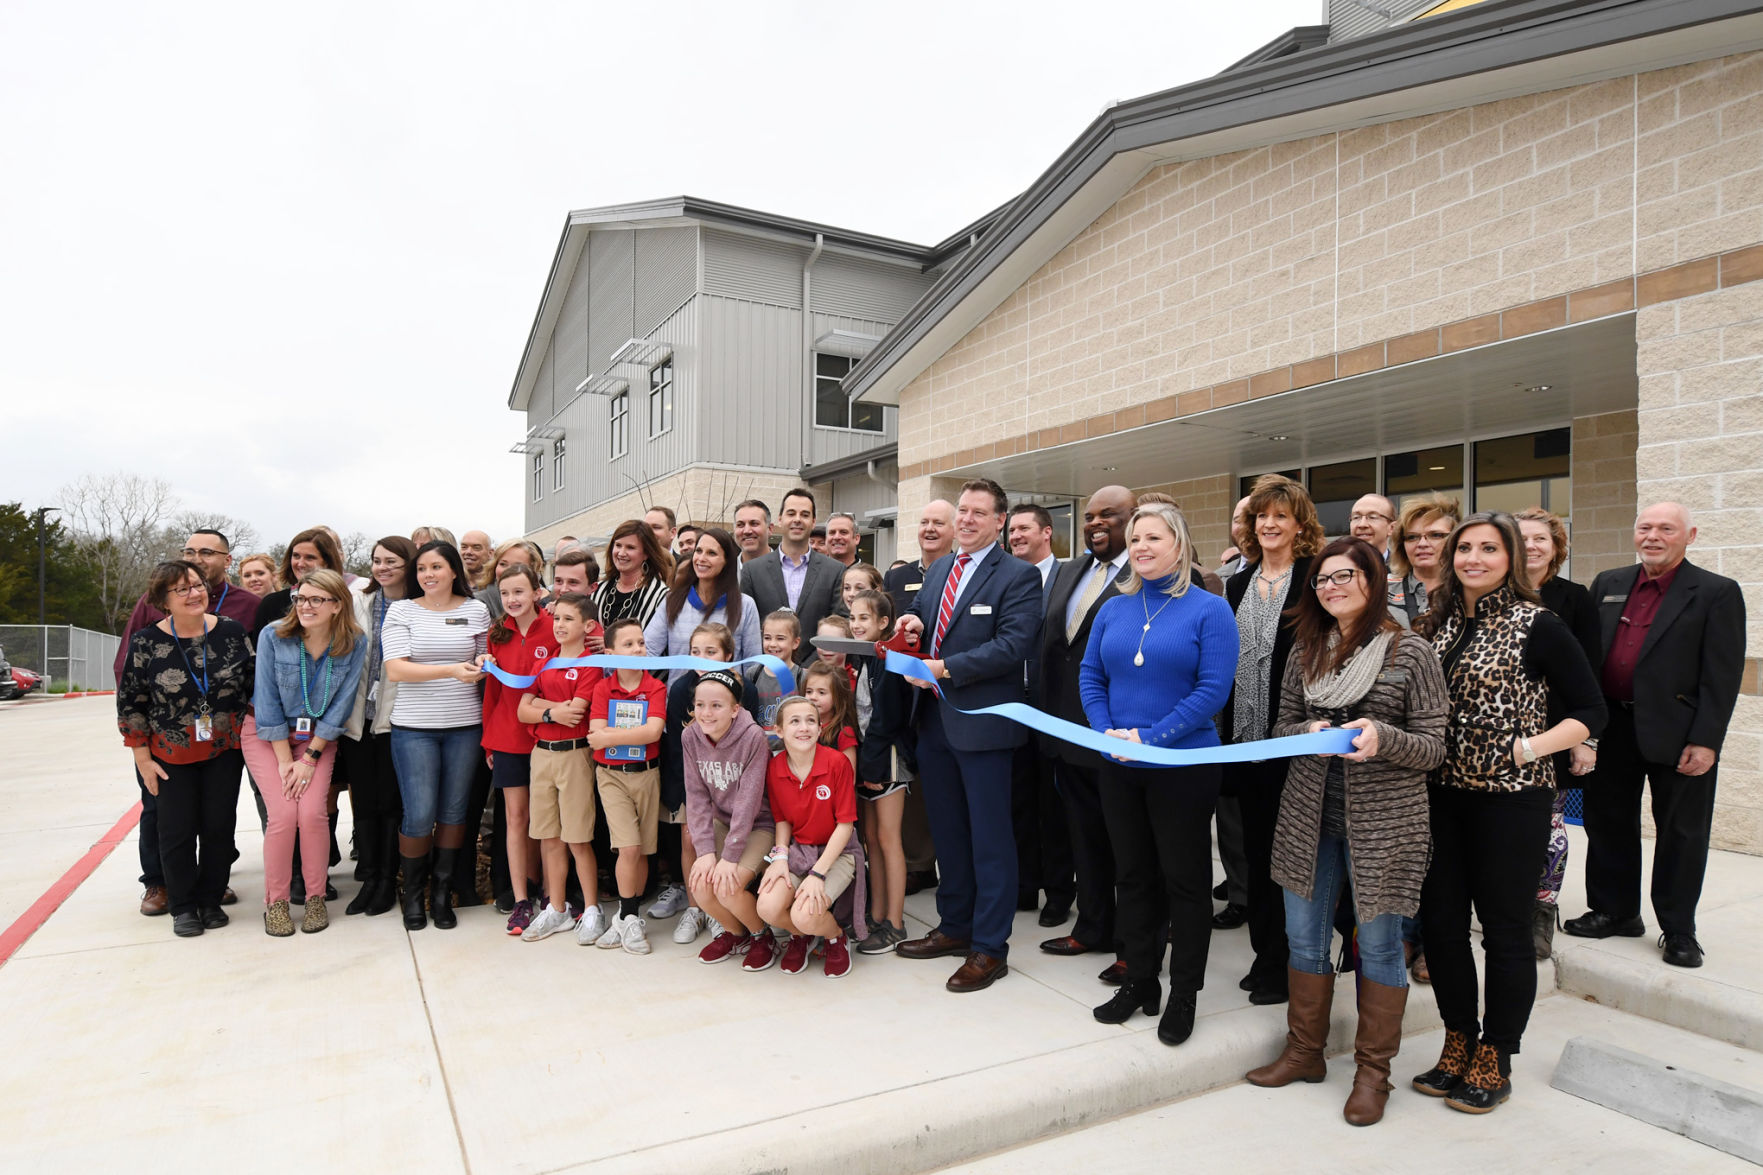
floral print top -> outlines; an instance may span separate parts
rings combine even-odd
[[[210,759],[240,746],[240,727],[250,707],[254,689],[253,651],[246,628],[230,618],[209,616],[205,636],[186,640],[169,635],[155,623],[135,633],[130,642],[116,693],[118,724],[127,747],[149,746],[153,757],[163,762],[185,764]],[[196,726],[202,693],[201,682],[206,664],[206,697],[213,728],[211,740],[197,741]]]

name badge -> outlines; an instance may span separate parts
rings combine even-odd
[[[296,719],[295,724],[295,733],[302,735],[309,735],[312,731],[312,720],[308,717],[301,717]]]
[[[909,592],[915,592],[921,590],[924,585],[922,582],[905,585],[905,590]]]
[[[1381,683],[1397,685],[1404,685],[1408,679],[1408,672],[1404,670],[1391,670],[1378,673],[1376,680]]]
[[[445,624],[449,626],[466,626],[469,622],[468,618],[462,617],[449,617],[444,620]]]
[[[196,719],[194,728],[196,740],[200,742],[213,741],[213,725],[211,716],[207,714],[199,714]]]
[[[1607,595],[1602,598],[1601,603],[1622,603],[1627,601],[1628,597],[1625,593],[1624,595]]]
[[[970,615],[991,615],[993,611],[992,606],[988,605],[973,605],[970,609]]]

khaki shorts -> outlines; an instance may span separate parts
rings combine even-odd
[[[842,853],[827,871],[824,886],[829,905],[840,897],[853,882],[855,873],[855,857],[850,853]],[[807,878],[807,874],[792,874],[792,878],[797,890]]]
[[[596,777],[601,807],[608,827],[610,846],[614,849],[640,846],[645,854],[656,853],[659,800],[659,769],[653,767],[640,772],[627,772],[596,765]]]
[[[531,759],[530,805],[528,831],[530,836],[542,839],[559,839],[572,844],[591,844],[596,821],[595,790],[591,752],[585,747],[570,751],[557,752],[534,748]]]
[[[771,829],[753,828],[750,832],[738,865],[757,875],[764,868],[764,857],[769,853],[775,842],[775,832]],[[720,859],[729,828],[721,820],[713,820],[715,855]]]

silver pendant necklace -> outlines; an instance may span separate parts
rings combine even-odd
[[[1144,598],[1147,592],[1140,590],[1141,601],[1145,614],[1145,622],[1142,628],[1137,650],[1133,662],[1135,666],[1143,666],[1144,660],[1142,651],[1144,639],[1152,627],[1152,623],[1173,601],[1175,597],[1169,597],[1155,615],[1151,614]]]

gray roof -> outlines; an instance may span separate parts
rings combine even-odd
[[[843,381],[849,396],[887,403],[962,333],[932,341],[927,354],[907,356],[1119,157],[1200,136],[1232,131],[1263,134],[1258,143],[1318,133],[1313,129],[1281,135],[1259,124],[1517,67],[1762,13],[1763,4],[1726,0],[1490,0],[1455,12],[1398,25],[1364,37],[1290,52],[1243,66],[1194,83],[1114,105],[1102,113],[1019,198],[994,219],[976,245],[959,258]],[[1740,52],[1763,42],[1763,25],[1751,20],[1731,34],[1699,40],[1676,61]],[[1542,71],[1532,89],[1545,89],[1590,79],[1549,78]],[[987,314],[1020,282],[987,290]],[[1601,76],[1616,76],[1637,67],[1617,54]],[[1056,244],[1036,243],[1048,257],[1081,229],[1077,224]],[[1148,155],[1144,166],[1131,173],[1127,187],[1154,162]],[[1384,119],[1406,114],[1386,101]],[[1448,105],[1488,100],[1486,91]],[[1639,68],[1656,68],[1673,62],[1648,59]]]

